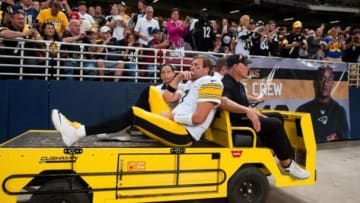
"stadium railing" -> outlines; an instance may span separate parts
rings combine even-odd
[[[165,63],[169,63],[174,65],[178,71],[188,70],[190,66],[192,57],[199,54],[204,54],[210,56],[211,58],[224,56],[226,54],[221,53],[190,51],[186,50],[184,51],[169,49],[158,49],[138,47],[122,46],[113,46],[98,44],[91,44],[56,42],[40,40],[33,40],[15,39],[16,47],[7,47],[0,44],[0,78],[4,78],[19,79],[19,80],[36,78],[42,80],[62,80],[73,79],[82,81],[85,80],[112,80],[117,78],[123,81],[132,81],[136,82],[143,81],[155,82],[159,80],[158,69],[148,70],[146,66],[151,65],[157,67]],[[119,57],[119,60],[102,60],[106,63],[120,63],[124,64],[123,73],[120,77],[113,74],[118,68],[104,68],[103,70],[109,73],[101,77],[98,73],[99,69],[97,66],[98,58],[103,58],[107,56]],[[349,85],[355,87],[360,87],[360,63],[348,63],[348,77]],[[111,49],[117,51],[109,53],[100,53],[88,50],[95,49],[100,47]],[[78,62],[78,66],[64,66],[66,61]],[[78,51],[72,51],[65,48],[68,46],[78,46]],[[70,54],[79,56],[73,59],[66,56]],[[126,64],[132,64],[135,69],[128,69]],[[93,67],[86,67],[85,63],[93,63]],[[65,70],[73,70],[74,74],[67,74]],[[93,69],[97,74],[85,74]],[[131,56],[127,55],[126,52],[133,52]],[[251,56],[254,58],[265,57],[263,56]],[[5,40],[0,38],[0,43]]]

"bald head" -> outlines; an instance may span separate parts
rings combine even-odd
[[[80,34],[80,20],[76,19],[71,19],[69,23],[69,30],[72,35],[76,35]]]

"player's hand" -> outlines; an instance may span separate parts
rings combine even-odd
[[[174,117],[172,113],[171,112],[167,112],[164,111],[160,112],[160,114],[162,117],[169,118],[167,119],[173,120],[173,116]]]
[[[179,76],[180,77],[182,77],[181,80],[191,80],[193,75],[193,73],[189,71],[184,71],[180,73]]]

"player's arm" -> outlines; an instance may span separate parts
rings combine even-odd
[[[198,102],[197,105],[196,110],[192,115],[192,121],[193,125],[196,125],[201,124],[205,121],[207,117],[210,112],[217,104],[213,102]]]
[[[217,103],[208,101],[209,102],[198,102],[197,105],[195,112],[191,114],[173,114],[175,113],[162,112],[161,115],[177,122],[177,123],[181,123],[187,125],[198,125],[203,123],[206,119],[211,110],[217,105],[219,105]]]
[[[177,122],[177,123],[181,123],[187,125],[198,125],[203,123],[206,119],[211,111],[219,105],[221,101],[221,97],[223,89],[223,88],[222,84],[216,83],[206,83],[208,84],[203,84],[200,88],[198,94],[198,98],[195,111],[193,113],[189,113],[185,114],[179,113],[176,114],[170,113],[169,118]]]
[[[164,100],[168,103],[174,103],[179,101],[181,97],[181,94],[177,91],[176,91],[180,82],[184,80],[190,80],[192,76],[192,73],[188,71],[184,71],[175,76],[175,77],[170,83],[165,91],[164,90],[163,96]]]

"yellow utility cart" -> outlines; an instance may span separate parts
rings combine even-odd
[[[194,199],[227,198],[230,203],[251,202],[265,202],[269,189],[268,176],[273,176],[277,187],[311,185],[315,183],[316,173],[315,169],[316,155],[316,146],[310,114],[293,112],[279,111],[283,116],[286,130],[290,141],[295,151],[295,161],[312,173],[309,179],[303,180],[298,180],[282,173],[277,164],[270,149],[262,146],[252,128],[231,126],[228,112],[220,111],[201,141],[188,148],[172,148],[164,146],[157,142],[140,135],[133,136],[131,140],[125,142],[103,141],[95,136],[89,136],[80,140],[71,147],[65,147],[58,132],[52,131],[31,130],[0,145],[0,179],[1,183],[0,202],[9,203],[19,202],[21,198],[28,197],[27,202],[40,203],[58,202],[75,203],[111,203],[156,202]]]

